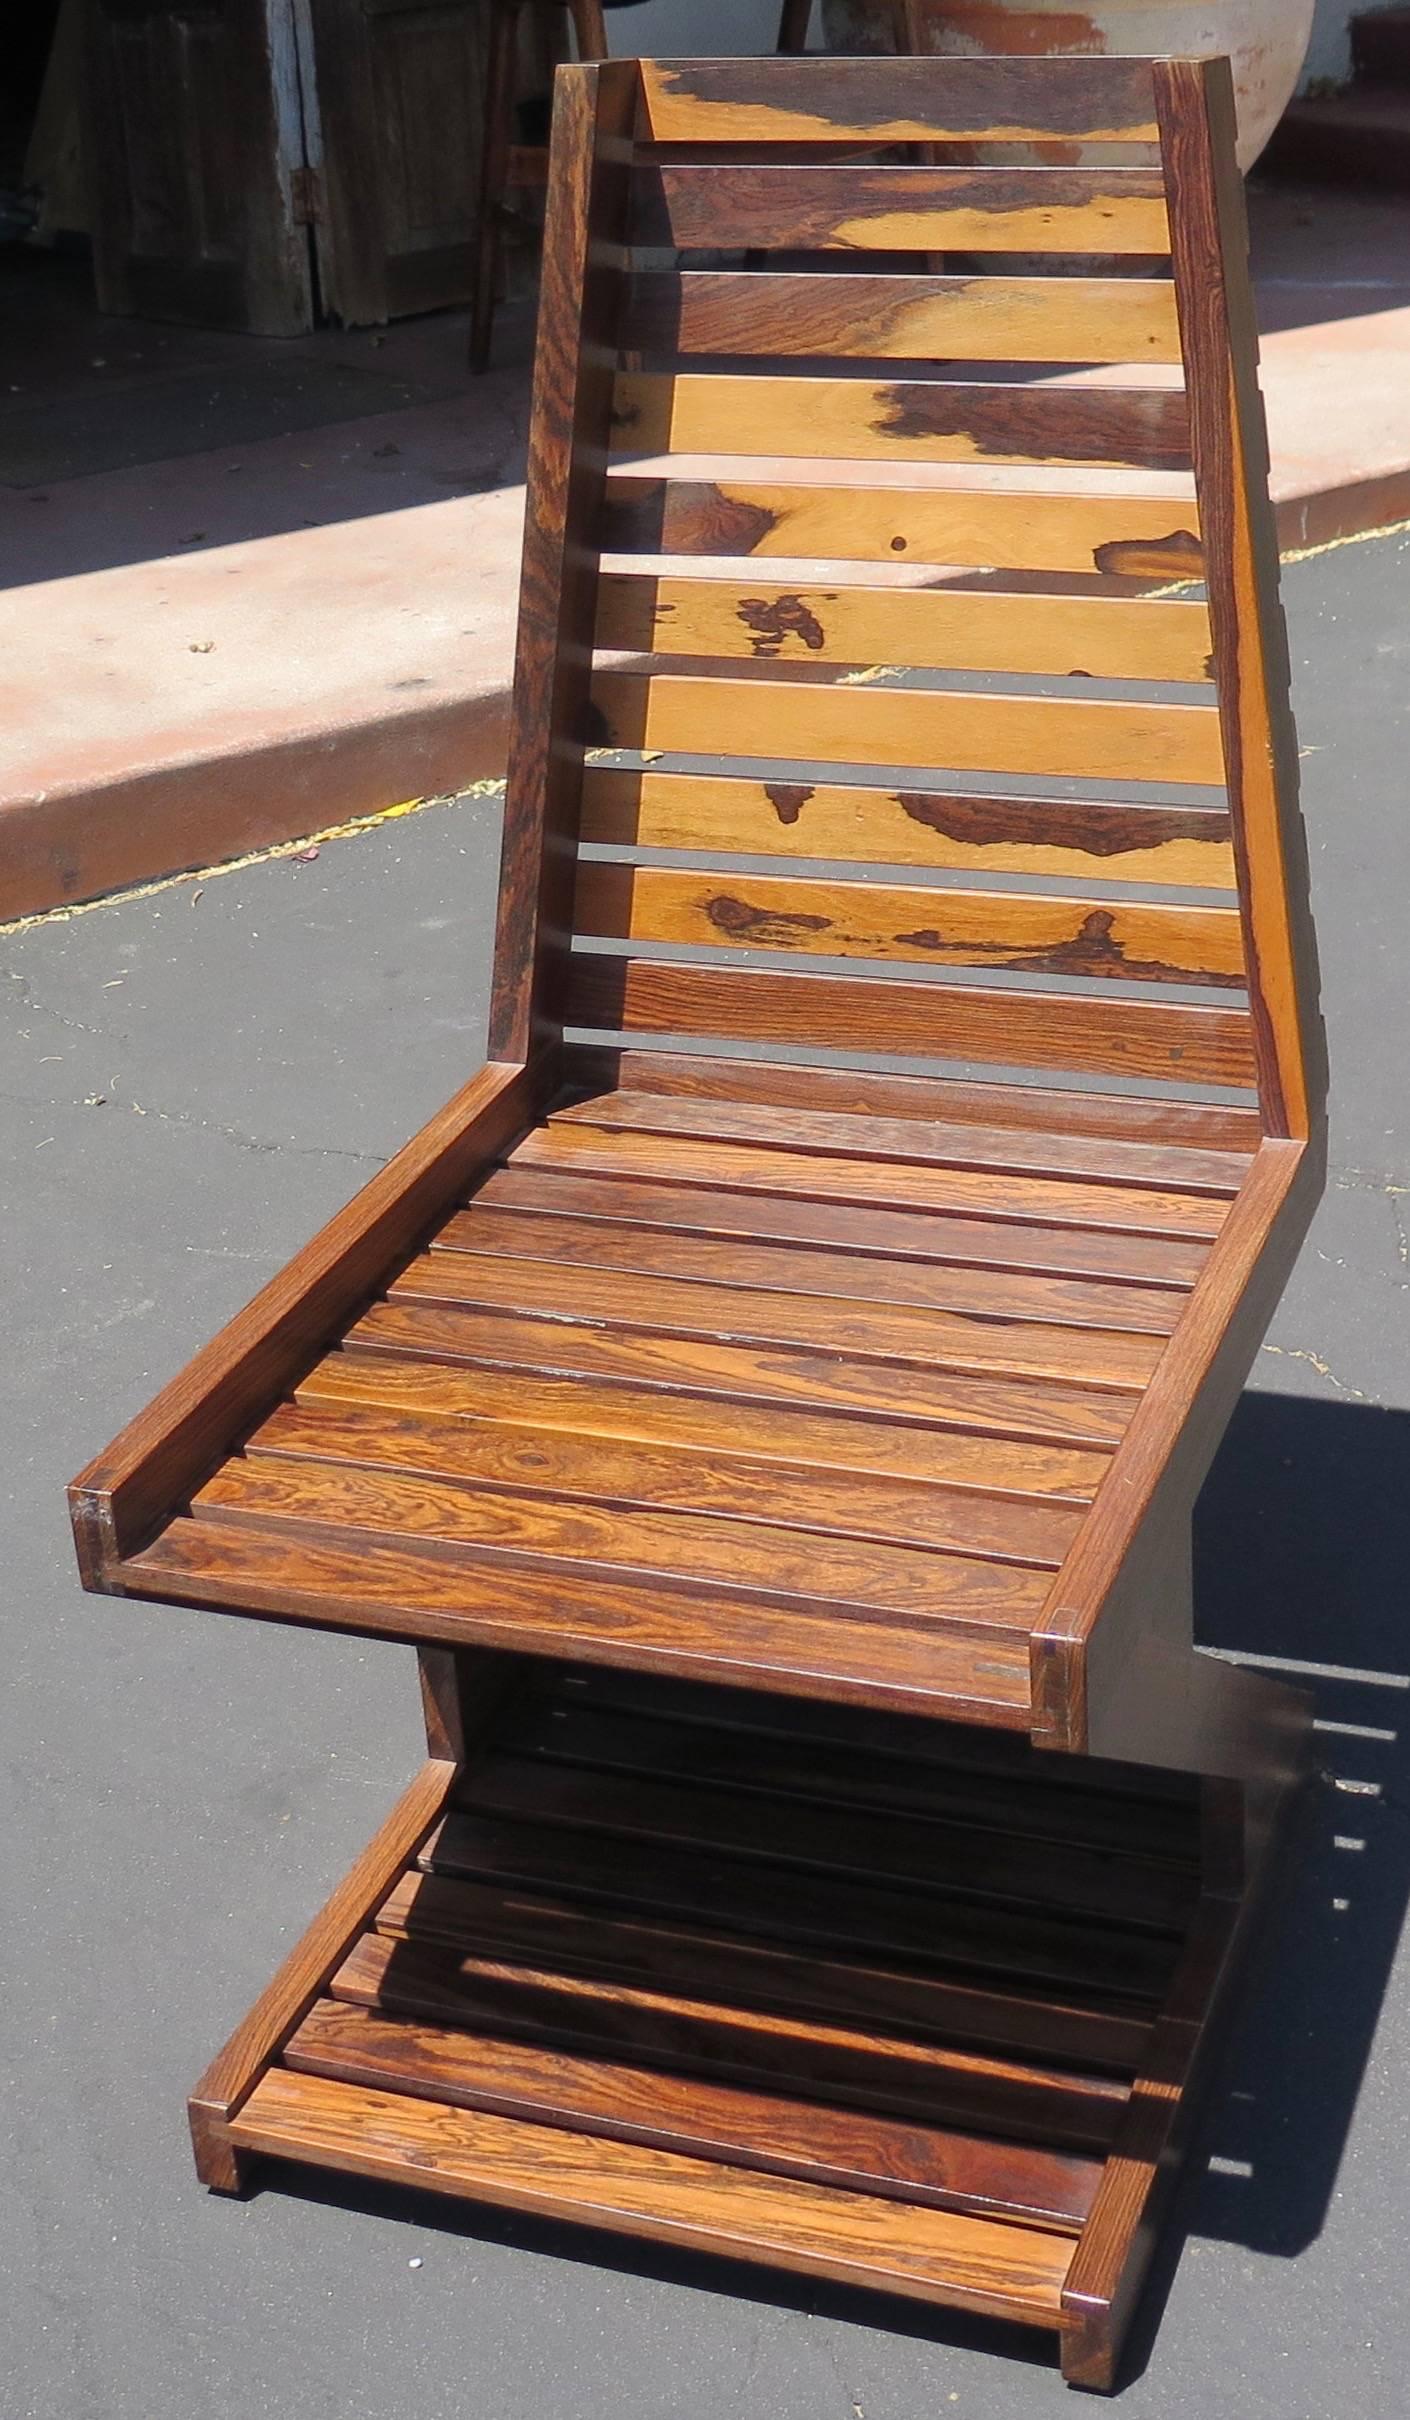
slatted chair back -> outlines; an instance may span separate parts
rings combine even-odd
[[[765,1048],[794,1059],[862,1051],[908,1065],[1258,1099],[1267,1132],[1306,1136],[1320,1119],[1323,1086],[1287,686],[1227,62],[890,58],[613,64],[560,70],[548,213],[491,1051],[514,1058],[547,1030]]]

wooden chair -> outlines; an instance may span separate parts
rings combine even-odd
[[[1069,2379],[1108,2386],[1275,1820],[1306,1752],[1302,1698],[1191,1645],[1190,1508],[1319,1191],[1324,1083],[1227,63],[1076,58],[636,63],[559,71],[489,1064],[74,1484],[77,1549],[91,1588],[414,1642],[425,1692],[430,1760],[198,2088],[191,2110],[200,2177],[235,2191],[256,2155],[280,2155],[906,2294],[1054,2331]],[[824,273],[631,271],[632,245],[820,251]],[[1053,276],[868,274],[896,248],[1053,255]],[[944,165],[946,145],[1099,141],[1131,165]],[[1169,257],[1161,276],[1074,274],[1081,251]],[[839,157],[863,139],[937,147],[936,165]],[[921,687],[845,677],[880,664],[942,674]]]

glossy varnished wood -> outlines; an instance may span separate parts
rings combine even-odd
[[[1204,562],[1194,491],[1151,495],[1065,493],[1058,473],[1037,494],[958,484],[918,467],[873,471],[865,486],[846,483],[836,462],[809,472],[790,460],[772,473],[670,476],[615,467],[605,484],[604,542],[614,550],[664,554],[889,562],[902,555],[911,563],[1096,574],[1155,580],[1199,579]]]
[[[597,644],[605,649],[663,655],[868,666],[874,663],[923,668],[943,663],[959,669],[1197,682],[1209,679],[1211,644],[1207,612],[1201,604],[1179,599],[1097,598],[903,587],[789,586],[715,578],[661,577],[618,573],[604,576],[599,593]]]
[[[649,456],[669,453],[833,459],[862,462],[1032,464],[1171,471],[1189,469],[1189,421],[1184,391],[1165,385],[987,385],[966,381],[892,379],[877,383],[815,376],[627,372],[616,377],[611,414],[612,446],[618,455]]]
[[[688,355],[832,355],[874,359],[1083,362],[1179,362],[1181,355],[1173,286],[1168,279],[977,278],[742,271],[654,272],[636,277],[621,332],[625,349]]]
[[[1162,255],[1170,243],[1163,180],[1158,170],[1112,167],[1094,170],[864,163],[812,166],[805,160],[780,164],[756,157],[723,180],[711,166],[687,162],[644,165],[635,174],[632,227],[639,241],[683,249],[947,250]]]

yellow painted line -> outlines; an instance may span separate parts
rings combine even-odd
[[[23,932],[38,926],[68,921],[108,908],[154,897],[178,887],[204,885],[262,863],[292,857],[328,842],[350,838],[429,809],[448,807],[468,798],[503,796],[504,779],[484,779],[469,783],[456,792],[398,802],[380,810],[199,869],[189,869],[123,890],[104,894],[94,899],[63,905],[0,924],[0,937]]]

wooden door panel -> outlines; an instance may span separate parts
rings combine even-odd
[[[291,5],[279,0],[89,0],[84,31],[84,142],[91,176],[96,296],[103,311],[280,335],[301,332],[312,325],[312,289],[306,232],[295,220],[291,183],[302,159]]]

